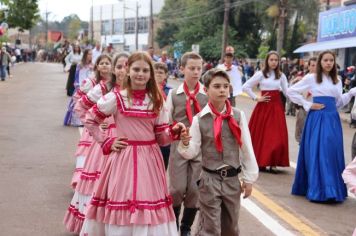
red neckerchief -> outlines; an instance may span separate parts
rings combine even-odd
[[[230,71],[232,68],[232,64],[228,64],[224,63],[225,67],[226,67],[226,71]]]
[[[132,90],[133,104],[134,105],[142,106],[143,104],[144,98],[145,100],[146,92],[147,92],[145,88],[144,90]]]
[[[189,91],[189,89],[185,81],[184,80],[183,88],[186,95],[188,97],[186,103],[186,114],[191,125],[192,121],[193,115],[191,107],[191,100],[193,103],[195,113],[197,113],[201,111],[200,105],[199,104],[196,98],[197,93],[198,95],[200,85],[197,83],[192,94]]]
[[[162,82],[161,86],[160,84],[161,93],[165,101],[167,98],[167,97],[165,93],[164,88],[166,83],[164,82]]]
[[[216,149],[219,152],[223,152],[222,137],[221,138],[222,126],[223,120],[226,119],[228,120],[228,125],[239,146],[241,147],[242,143],[241,138],[241,130],[236,121],[232,116],[231,113],[231,109],[232,109],[229,101],[227,99],[225,103],[226,107],[226,113],[222,114],[215,109],[213,105],[209,102],[208,104],[211,110],[215,116],[213,128],[214,128],[214,137]]]

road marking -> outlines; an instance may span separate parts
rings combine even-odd
[[[274,234],[276,235],[291,236],[296,235],[291,232],[282,226],[278,221],[274,219],[270,216],[252,201],[248,199],[242,199],[241,201],[241,205],[251,214],[259,221],[268,229]],[[255,190],[256,189],[252,190],[255,191]]]
[[[354,199],[356,199],[356,196],[352,193],[348,190],[350,189],[347,189],[348,193],[348,197]],[[291,161],[290,162],[290,167],[293,167],[291,168],[296,169],[296,163]]]
[[[272,200],[255,188],[254,189],[251,195],[263,205],[270,210],[280,218],[302,234],[303,235],[314,236],[320,235],[320,232],[317,231],[312,228],[306,223],[301,219],[295,216],[291,213],[284,209]]]

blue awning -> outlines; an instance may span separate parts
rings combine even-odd
[[[349,37],[351,38],[346,38],[333,40],[331,41],[317,42],[304,45],[294,50],[294,53],[301,53],[308,52],[321,51],[335,49],[356,47],[356,37]]]

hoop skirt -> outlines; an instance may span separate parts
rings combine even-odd
[[[274,166],[280,166],[285,167],[289,166],[288,136],[285,116],[280,96],[280,93],[277,89],[272,91],[261,91],[262,95],[268,94],[272,99],[268,102],[258,102],[254,110],[250,119],[249,126],[253,146],[257,162],[259,167]]]
[[[343,137],[341,123],[339,115],[337,111],[335,97],[321,96],[312,98],[314,103],[318,103],[325,104],[325,108],[321,110],[310,110],[307,117],[301,140],[297,166],[294,183],[292,189],[292,194],[297,195],[302,195],[311,201],[334,201],[341,202],[345,200],[347,196],[347,190],[342,178],[342,173],[345,168],[343,145]]]

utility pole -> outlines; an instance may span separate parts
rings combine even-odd
[[[135,49],[137,52],[138,48],[138,16],[139,8],[138,1],[136,1],[136,11],[135,26]]]
[[[149,42],[150,46],[152,46],[154,49],[154,26],[153,11],[153,2],[154,1],[150,0],[150,36],[151,36],[149,41],[151,42]]]
[[[95,42],[94,41],[94,25],[93,27],[94,22],[93,15],[94,17],[93,12],[93,0],[92,0],[91,13],[91,43]]]
[[[221,57],[221,61],[223,61],[224,55],[225,53],[225,49],[227,45],[228,36],[228,32],[229,16],[230,4],[230,0],[224,0],[224,16],[223,31],[222,42]]]
[[[47,50],[48,38],[48,17],[50,13],[51,15],[51,12],[48,12],[47,8],[46,7],[45,18],[45,42],[46,46],[45,46]]]
[[[326,6],[326,10],[329,10],[330,8],[330,0],[327,0]]]

